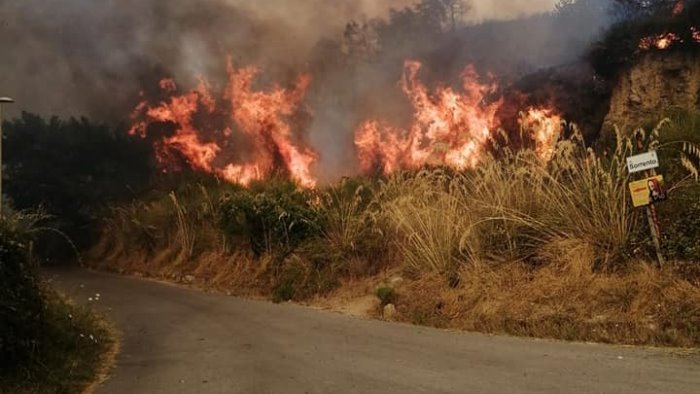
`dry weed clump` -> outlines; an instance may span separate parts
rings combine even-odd
[[[456,174],[438,170],[397,176],[384,184],[384,212],[397,230],[399,247],[410,268],[419,272],[434,272],[450,276],[465,263],[477,264],[481,262],[534,260],[543,247],[558,239],[576,240],[593,246],[596,266],[610,269],[624,261],[624,254],[636,219],[627,202],[627,176],[624,162],[629,153],[629,144],[621,143],[613,155],[604,159],[596,157],[575,134],[573,139],[557,143],[552,161],[542,161],[534,151],[503,152],[503,157],[486,159],[477,168]]]

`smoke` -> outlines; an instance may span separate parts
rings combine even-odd
[[[406,102],[397,86],[405,59],[412,58],[426,62],[425,73],[447,83],[456,82],[464,65],[474,63],[479,70],[510,78],[549,66],[575,60],[604,23],[602,12],[583,12],[566,19],[537,14],[551,11],[557,0],[470,0],[471,10],[462,17],[466,27],[438,36],[419,31],[405,33],[401,11],[414,6],[418,0],[262,0],[167,0],[4,0],[0,5],[0,94],[14,97],[18,102],[10,108],[10,117],[24,110],[44,115],[87,116],[108,122],[124,121],[138,101],[141,92],[157,94],[157,81],[164,77],[174,78],[183,87],[195,86],[198,77],[205,77],[215,86],[224,82],[227,56],[237,65],[258,65],[264,70],[258,82],[262,87],[272,82],[291,83],[300,72],[311,72],[312,80],[307,103],[314,117],[308,133],[313,147],[321,153],[320,176],[325,179],[348,169],[348,164],[354,161],[352,149],[353,129],[367,116],[381,116],[401,121],[406,119]],[[348,22],[367,27],[365,44],[381,34],[382,42],[375,48],[348,47]],[[599,4],[609,0],[579,0],[579,4]]]
[[[321,37],[339,37],[345,24],[352,19],[369,19],[386,16],[390,8],[401,8],[413,5],[416,0],[344,0],[340,1],[312,0],[276,0],[258,1],[236,0],[204,0],[195,2],[184,0],[73,0],[69,2],[50,0],[5,0],[0,5],[0,47],[3,53],[0,62],[0,93],[13,96],[18,100],[9,114],[24,110],[45,114],[74,115],[84,114],[110,120],[120,119],[144,84],[160,74],[167,74],[186,82],[198,75],[219,75],[226,56],[232,55],[237,61],[263,65],[277,75],[291,68],[305,66],[309,54]],[[553,0],[499,1],[476,0],[468,19],[510,18],[525,14],[551,9]]]
[[[121,119],[135,101],[139,90],[154,79],[167,75],[187,83],[200,75],[212,77],[220,75],[228,55],[241,62],[262,65],[276,73],[304,65],[309,50],[321,36],[337,33],[348,19],[362,16],[377,17],[401,2],[387,2],[381,7],[370,1],[344,1],[341,6],[320,0],[289,2],[280,0],[260,2],[233,0],[204,0],[195,2],[184,0],[73,0],[69,2],[40,0],[7,0],[0,3],[0,46],[2,53],[0,64],[0,88],[2,94],[14,96],[18,102],[10,114],[16,114],[20,109],[45,114],[72,115],[84,114],[110,120]]]
[[[391,8],[400,9],[414,4],[416,0],[346,0],[340,1],[312,0],[277,0],[257,1],[235,0],[170,1],[146,0],[73,0],[69,2],[56,0],[8,0],[0,3],[0,47],[3,51],[0,67],[0,93],[15,97],[18,103],[9,111],[12,116],[23,110],[45,114],[93,116],[108,120],[121,119],[145,84],[166,74],[188,84],[200,75],[213,76],[222,74],[226,56],[232,55],[236,61],[260,65],[268,69],[272,78],[295,68],[302,68],[307,64],[309,53],[322,37],[339,37],[348,20],[369,19],[386,16]],[[551,9],[553,0],[523,0],[499,1],[475,0],[467,19],[472,21],[494,18],[510,18]]]
[[[512,19],[520,17],[525,17],[533,14],[551,11],[558,2],[557,0],[517,0],[503,1],[477,0],[472,2],[473,6],[472,20],[479,21],[499,19]]]

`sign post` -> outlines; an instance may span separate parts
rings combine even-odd
[[[655,248],[659,266],[662,267],[665,263],[661,248],[661,234],[655,204],[667,199],[667,195],[663,187],[663,176],[657,176],[656,171],[660,164],[656,150],[646,153],[630,157],[627,160],[628,169],[630,174],[645,171],[646,178],[642,180],[630,183],[630,191],[632,195],[633,203],[635,207],[645,207],[651,235]]]
[[[662,253],[661,246],[661,233],[659,224],[658,219],[656,207],[654,203],[656,201],[652,201],[646,208],[647,214],[652,236],[652,238],[655,248],[660,269],[665,264],[665,260]],[[656,176],[656,171],[652,169],[653,170],[648,171],[646,175],[652,176]],[[663,194],[665,200],[665,193],[660,190],[658,191]]]

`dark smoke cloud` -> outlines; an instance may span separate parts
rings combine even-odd
[[[290,2],[286,1],[180,0],[3,0],[0,4],[0,90],[3,95],[11,95],[18,99],[13,114],[20,109],[46,114],[84,114],[109,120],[122,119],[145,84],[166,75],[174,77],[186,84],[199,75],[210,77],[221,76],[227,55],[240,62],[267,66],[274,73],[304,64],[309,50],[319,37],[340,29],[345,20],[363,15],[377,16],[401,2],[393,1],[378,7],[374,2],[328,2],[324,0]]]
[[[309,52],[322,36],[339,36],[345,23],[350,19],[384,17],[390,8],[400,8],[413,5],[417,0],[299,0],[295,1],[281,0],[252,1],[248,0],[69,0],[3,0],[0,4],[0,94],[13,96],[19,101],[9,113],[16,114],[21,109],[44,114],[75,115],[83,114],[109,120],[121,119],[136,99],[137,92],[154,79],[166,74],[188,84],[196,75],[219,76],[229,54],[241,62],[265,65],[277,74],[305,65]],[[506,18],[550,9],[554,0],[498,1],[475,0],[469,19]]]

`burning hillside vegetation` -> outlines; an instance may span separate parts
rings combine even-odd
[[[179,92],[174,80],[164,79],[159,82],[163,99],[155,104],[143,101],[138,105],[131,116],[136,121],[129,132],[145,138],[150,133],[159,133],[154,142],[158,161],[165,170],[177,170],[181,159],[194,169],[213,174],[233,183],[247,185],[252,181],[267,178],[277,171],[283,171],[302,186],[312,187],[316,184],[311,172],[311,166],[316,161],[317,155],[304,140],[302,133],[305,109],[303,101],[310,79],[308,75],[300,75],[292,87],[288,88],[273,86],[265,90],[254,90],[253,86],[259,70],[253,67],[235,68],[229,60],[228,73],[228,83],[219,96],[215,98],[208,83],[202,79],[196,88],[188,92]]]
[[[313,78],[308,75],[300,75],[291,87],[284,88],[277,84],[255,90],[255,78],[261,70],[251,67],[237,69],[229,61],[228,84],[216,99],[208,82],[202,80],[192,91],[180,92],[172,79],[160,80],[161,100],[153,102],[146,99],[138,104],[132,115],[134,122],[130,134],[153,138],[158,161],[165,170],[177,170],[183,161],[194,169],[215,175],[233,183],[244,185],[278,174],[285,174],[304,187],[315,187],[317,180],[313,173],[319,155],[308,143],[305,118],[314,112],[304,102],[305,94]],[[382,173],[387,175],[397,171],[418,169],[425,166],[444,166],[458,170],[473,168],[488,154],[490,143],[503,133],[498,113],[505,101],[504,97],[492,98],[498,89],[497,81],[484,82],[473,66],[468,66],[461,75],[462,85],[459,89],[440,83],[432,90],[419,77],[421,62],[407,60],[399,86],[408,99],[411,111],[408,128],[394,126],[380,120],[369,119],[361,122],[355,132],[355,149],[360,169],[365,174]],[[527,138],[533,142],[542,158],[547,160],[560,134],[563,121],[554,108],[524,108],[520,126],[532,133]]]

